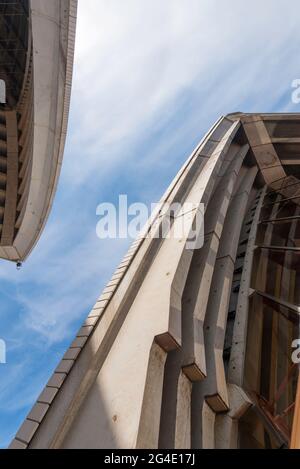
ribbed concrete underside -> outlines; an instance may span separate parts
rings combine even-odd
[[[180,239],[140,237],[132,246],[94,307],[11,445],[15,448],[215,448],[298,446],[299,431],[291,416],[294,411],[297,377],[292,379],[288,357],[299,307],[297,292],[299,269],[294,248],[300,248],[298,226],[300,191],[297,152],[300,142],[300,115],[255,115],[233,114],[219,120],[202,140],[162,198],[162,202],[188,202],[197,207],[204,203],[204,246],[200,249],[187,249],[188,231]],[[171,233],[184,218],[187,227],[192,228],[197,209],[193,213],[178,212],[172,220]],[[158,212],[152,216],[151,226],[158,230],[166,214]],[[287,227],[278,229],[282,218],[286,218]],[[270,281],[270,266],[274,281]]]

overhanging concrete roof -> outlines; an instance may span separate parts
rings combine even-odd
[[[27,49],[26,53],[27,61],[24,70],[22,87],[16,105],[9,99],[5,106],[0,106],[0,121],[3,127],[3,141],[0,136],[0,150],[4,168],[2,178],[4,182],[2,202],[0,196],[0,216],[1,222],[0,257],[14,261],[22,261],[28,256],[39,238],[47,220],[52,204],[61,168],[67,128],[70,101],[73,65],[77,8],[77,0],[30,0],[29,5],[29,13]]]

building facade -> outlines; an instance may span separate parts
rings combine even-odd
[[[0,258],[18,262],[26,259],[36,243],[47,220],[54,196],[61,167],[68,119],[73,65],[77,0],[0,0],[0,47],[1,51],[0,68]]]
[[[205,136],[178,174],[162,198],[163,203],[194,203],[195,209],[191,211],[179,210],[172,218],[170,234],[183,219],[187,229],[180,239],[174,237],[142,236],[134,242],[73,341],[12,443],[11,448],[293,448],[300,447],[300,394],[297,359],[293,359],[295,340],[299,339],[300,179],[300,114],[244,114],[236,113],[220,119]],[[205,206],[204,223],[204,245],[199,249],[187,248],[188,237],[201,203]],[[168,213],[159,210],[151,217],[150,228],[158,231]]]

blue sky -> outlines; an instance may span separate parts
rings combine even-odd
[[[87,314],[127,248],[129,240],[99,240],[96,235],[96,206],[102,202],[116,202],[119,194],[128,194],[129,201],[150,203],[158,200],[196,144],[219,116],[233,111],[256,112],[300,112],[300,104],[296,105],[291,102],[292,81],[300,77],[299,49],[300,31],[299,1],[295,0],[253,0],[249,2],[237,0],[79,0],[78,27],[73,93],[68,136],[62,173],[52,212],[45,230],[36,248],[21,270],[6,262],[0,263],[0,338],[7,342],[7,365],[0,365],[0,447],[6,447],[33,404]]]

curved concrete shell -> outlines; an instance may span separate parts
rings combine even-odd
[[[92,310],[12,443],[11,448],[263,448],[300,447],[298,369],[292,361],[292,340],[298,338],[300,305],[299,286],[300,218],[299,214],[300,186],[299,175],[300,115],[255,114],[251,115],[237,113],[221,118],[202,140],[161,199],[165,203],[192,203],[195,209],[186,211],[183,204],[171,218],[170,235],[183,220],[185,229],[181,237],[142,236],[135,241]],[[204,245],[193,249],[187,242],[200,205],[204,203]],[[148,229],[157,232],[168,215],[167,211],[159,209],[152,217]]]
[[[6,96],[5,103],[0,104],[0,257],[14,261],[22,261],[28,256],[38,239],[47,220],[54,196],[61,167],[68,119],[72,77],[76,20],[77,0],[20,0],[0,2],[0,40],[1,54],[0,77],[6,88]]]

